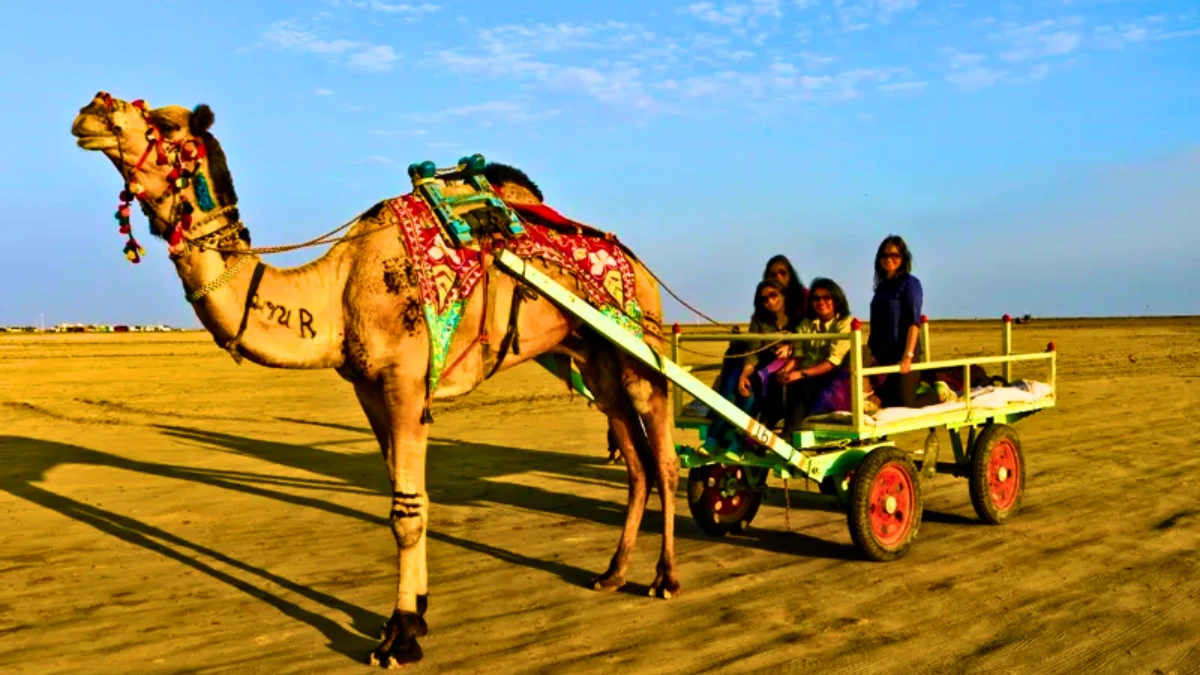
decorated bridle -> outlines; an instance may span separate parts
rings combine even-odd
[[[236,209],[236,203],[217,208],[205,175],[200,170],[200,162],[208,156],[203,140],[192,137],[181,141],[167,140],[151,118],[144,99],[133,100],[130,104],[139,111],[147,127],[146,135],[147,147],[131,170],[127,174],[122,139],[122,129],[112,120],[112,112],[117,109],[117,101],[108,92],[100,92],[98,96],[105,106],[105,125],[117,140],[120,161],[119,165],[125,184],[119,195],[120,202],[114,215],[119,225],[119,233],[127,237],[124,252],[129,261],[137,265],[145,255],[145,251],[133,236],[130,222],[131,204],[135,198],[143,203],[160,204],[170,198],[176,199],[166,234],[169,254],[173,257],[181,254],[189,241],[195,241],[185,234],[193,228]],[[132,177],[135,172],[141,171],[153,150],[157,166],[171,165],[171,169],[167,176],[168,186],[165,192],[152,200],[148,199],[145,188]],[[193,187],[196,203],[194,206],[183,191],[189,187]],[[206,239],[218,233],[213,232],[196,239]],[[197,208],[203,213],[202,217],[194,217]],[[231,227],[236,230],[240,223],[234,223]]]

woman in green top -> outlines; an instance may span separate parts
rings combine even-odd
[[[846,361],[852,344],[848,338],[799,342],[795,356],[789,359],[776,377],[786,385],[786,420],[783,438],[790,439],[790,433],[798,430],[801,422],[805,416],[850,409],[849,372]],[[810,287],[805,316],[796,332],[804,334],[849,334],[851,321],[850,307],[843,291],[837,283],[827,278],[815,278]]]

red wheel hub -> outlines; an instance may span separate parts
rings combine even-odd
[[[902,543],[912,529],[915,506],[915,492],[910,475],[898,464],[886,464],[876,475],[872,483],[868,505],[871,530],[874,537],[882,547],[890,547]]]
[[[1017,450],[1009,440],[1005,439],[1000,441],[992,448],[988,463],[987,476],[989,495],[995,508],[1002,511],[1012,506],[1016,499],[1020,482],[1020,466],[1018,461]]]
[[[713,513],[720,515],[727,515],[742,509],[749,498],[749,490],[746,480],[746,474],[742,467],[735,466],[714,465],[707,478],[705,490],[705,496]]]

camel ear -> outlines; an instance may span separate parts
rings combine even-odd
[[[215,119],[215,116],[211,108],[206,104],[199,104],[193,110],[189,119],[189,130],[193,136],[200,136],[206,133],[213,124]]]

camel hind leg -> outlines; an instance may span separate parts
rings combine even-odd
[[[615,591],[624,586],[639,529],[650,494],[646,468],[649,461],[649,449],[636,412],[621,386],[618,361],[609,345],[591,345],[587,358],[577,361],[585,382],[594,395],[597,408],[608,417],[610,442],[617,446],[626,466],[628,481],[628,494],[625,523],[618,544],[607,570],[589,583],[594,590]]]
[[[673,444],[671,415],[665,377],[622,352],[618,357],[621,365],[621,383],[642,423],[649,448],[650,461],[646,468],[659,490],[663,515],[663,539],[656,577],[649,590],[650,595],[668,599],[681,593],[683,589],[678,577],[674,540],[675,502],[679,479],[679,461]]]

